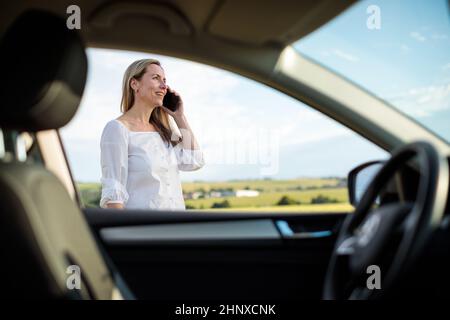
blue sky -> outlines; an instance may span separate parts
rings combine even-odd
[[[390,103],[443,137],[450,142],[450,127],[448,123],[450,119],[450,26],[449,11],[445,0],[386,0],[384,1],[361,1],[325,26],[294,45],[301,53],[342,75]],[[381,28],[371,30],[365,25],[369,14],[365,11],[369,5],[376,5],[380,8]]]
[[[341,125],[299,102],[275,90],[250,80],[219,69],[175,58],[143,53],[97,49],[88,49],[89,69],[87,86],[80,108],[75,117],[61,132],[76,181],[98,182],[100,178],[100,135],[105,124],[120,115],[119,109],[122,75],[127,66],[136,59],[153,57],[159,59],[164,67],[168,83],[182,95],[188,119],[205,153],[207,165],[199,171],[180,174],[184,181],[201,180],[258,179],[267,177],[285,179],[301,177],[344,176],[355,166],[365,161],[388,157],[385,152]],[[444,1],[398,1],[361,1],[340,17],[294,45],[300,52],[340,73],[428,125],[450,140],[448,121],[450,114],[450,73],[448,17]],[[253,162],[221,161],[220,154],[227,155],[240,143],[246,148],[256,147],[270,152]],[[369,30],[366,26],[368,4],[377,4],[381,10],[381,30]],[[266,142],[270,147],[264,149]]]

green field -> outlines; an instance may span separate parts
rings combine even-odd
[[[345,180],[329,178],[330,179],[313,179],[305,178],[303,179],[281,180],[254,180],[210,182],[192,182],[182,183],[184,193],[199,191],[206,192],[206,194],[211,190],[230,189],[234,190],[247,189],[256,190],[260,191],[260,195],[255,197],[243,197],[229,196],[231,197],[189,199],[185,200],[186,206],[193,209],[199,209],[223,211],[228,211],[233,210],[237,211],[280,212],[346,212],[351,211],[353,207],[348,202],[348,193],[345,184]],[[87,207],[97,207],[100,199],[100,189],[101,187],[99,183],[78,183],[79,192],[83,202]],[[312,204],[313,199],[319,196],[326,197],[331,203]],[[294,204],[286,205],[277,205],[278,202],[284,195],[290,198]],[[230,208],[211,208],[216,203],[220,203],[227,200]]]
[[[348,203],[348,193],[346,188],[327,189],[317,188],[319,189],[300,191],[292,191],[266,192],[261,193],[260,196],[254,197],[235,197],[213,198],[189,200],[186,200],[186,205],[194,206],[196,208],[210,208],[214,202],[219,202],[224,200],[228,200],[233,208],[248,207],[261,207],[274,206],[280,200],[282,196],[286,195],[291,198],[304,204],[310,204],[312,199],[313,198],[319,195],[327,196],[336,200],[340,203]]]
[[[274,206],[263,207],[259,208],[252,207],[240,208],[226,208],[208,209],[208,211],[224,211],[249,212],[253,212],[257,213],[261,212],[282,213],[288,212],[303,213],[314,213],[318,212],[331,213],[353,212],[354,208],[353,206],[347,203],[339,203],[337,204],[325,204],[303,205]]]
[[[255,190],[261,190],[264,192],[269,192],[290,190],[294,190],[297,188],[321,188],[329,186],[334,188],[339,183],[339,179],[317,179],[306,178],[302,179],[278,180],[254,180],[236,181],[214,182],[187,182],[183,183],[183,192],[191,192],[199,189],[203,189],[207,191],[214,189],[225,188],[244,189],[248,187]]]

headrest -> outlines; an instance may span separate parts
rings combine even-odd
[[[0,70],[2,71],[0,84],[0,127],[26,131],[35,131],[60,128],[69,122],[77,110],[84,89],[87,72],[87,58],[81,39],[75,30],[68,29],[64,19],[51,13],[35,10],[29,10],[18,17],[6,32],[0,42]]]

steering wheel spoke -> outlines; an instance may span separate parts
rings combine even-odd
[[[354,247],[357,240],[356,236],[350,236],[341,241],[340,243],[336,250],[337,255],[344,256],[348,256],[352,255],[355,251],[355,249]]]

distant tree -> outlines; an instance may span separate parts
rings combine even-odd
[[[81,200],[84,205],[85,206],[91,208],[98,208],[101,197],[101,188],[88,188],[80,191]]]
[[[225,200],[221,202],[214,202],[212,206],[210,207],[213,208],[230,208],[231,206],[228,200]]]
[[[300,202],[285,195],[281,197],[281,198],[277,203],[277,205],[291,205],[300,204]]]
[[[311,204],[317,204],[332,203],[336,203],[340,202],[338,200],[334,198],[330,198],[326,196],[320,194],[317,196],[312,198],[311,200]]]
[[[186,207],[187,210],[192,209],[196,209],[196,207],[192,205],[187,204]]]

